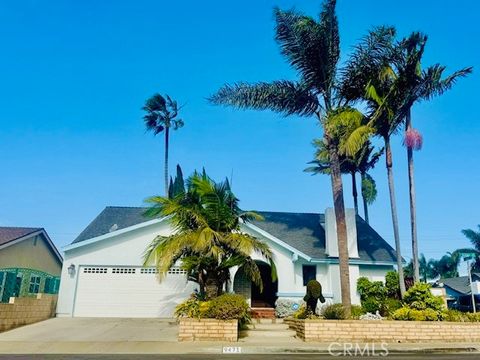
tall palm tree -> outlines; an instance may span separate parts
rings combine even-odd
[[[164,131],[165,137],[164,171],[165,196],[168,196],[169,181],[168,170],[169,144],[170,129],[175,130],[184,126],[183,119],[177,118],[179,109],[180,109],[176,101],[171,99],[168,95],[164,97],[158,93],[147,99],[143,109],[146,113],[143,117],[147,131],[152,131],[156,135]]]
[[[363,203],[364,215],[365,220],[369,225],[369,215],[368,206],[373,204],[375,202],[377,195],[377,190],[376,183],[372,176],[367,173],[361,173],[361,191]]]
[[[472,229],[466,229],[462,230],[462,234],[467,237],[470,241],[473,247],[473,249],[462,249],[466,251],[463,252],[469,252],[476,256],[475,257],[475,261],[473,265],[472,266],[472,271],[480,271],[480,225],[478,225],[479,232]]]
[[[232,192],[227,182],[215,183],[204,173],[202,174],[195,173],[187,180],[187,191],[178,193],[174,198],[154,196],[146,200],[152,206],[146,211],[146,215],[151,217],[168,216],[175,231],[172,235],[166,236],[159,235],[154,239],[145,251],[144,260],[145,265],[154,261],[162,278],[179,259],[183,267],[187,272],[189,279],[198,283],[201,295],[209,299],[220,295],[225,285],[231,279],[229,269],[235,266],[242,266],[247,276],[262,289],[262,282],[259,268],[251,255],[256,253],[269,262],[272,269],[272,280],[276,279],[276,272],[272,252],[268,245],[252,236],[241,231],[240,223],[262,218],[254,212],[242,212],[238,205],[238,200]]]
[[[352,195],[354,203],[355,212],[358,216],[358,195],[356,179],[357,172],[361,174],[362,186],[361,191],[364,207],[365,219],[368,224],[368,204],[373,203],[376,197],[376,186],[374,180],[367,172],[375,166],[384,149],[374,152],[374,148],[369,140],[352,156],[343,153],[339,158],[341,170],[342,174],[350,174],[352,181]],[[331,164],[329,158],[329,154],[324,142],[317,138],[313,143],[317,149],[315,155],[315,159],[309,163],[313,165],[303,170],[315,174],[321,174],[330,175],[330,170]]]
[[[421,149],[422,143],[422,137],[418,131],[412,127],[411,110],[414,104],[420,101],[429,99],[442,94],[453,86],[458,78],[466,76],[472,72],[472,68],[468,67],[457,71],[448,76],[442,77],[446,67],[437,64],[422,70],[421,63],[427,41],[427,36],[418,32],[414,32],[409,36],[398,43],[393,64],[397,73],[397,79],[396,84],[399,93],[403,94],[404,102],[399,110],[399,116],[405,117],[405,130],[404,143],[407,149],[410,212],[412,255],[415,281],[419,281],[420,278],[419,269],[417,227],[413,151]]]
[[[391,136],[397,132],[402,121],[397,115],[397,109],[401,106],[400,95],[395,85],[396,77],[391,65],[394,52],[395,29],[391,27],[379,27],[372,30],[356,47],[354,53],[345,66],[342,76],[348,81],[343,81],[341,91],[347,99],[365,101],[369,110],[369,115],[375,129],[376,135],[383,139],[384,144],[392,221],[395,243],[400,290],[402,297],[406,290],[405,285],[401,252],[398,217],[394,184],[393,169],[393,160],[391,146]]]
[[[329,152],[331,167],[332,188],[337,229],[341,291],[342,301],[349,313],[351,302],[350,293],[349,262],[342,178],[339,158],[342,148],[358,147],[370,133],[366,127],[361,128],[347,141],[338,135],[346,123],[359,118],[357,112],[347,106],[346,102],[337,95],[338,81],[337,73],[340,54],[338,22],[335,11],[336,0],[325,0],[318,21],[311,17],[299,13],[293,10],[285,11],[275,8],[274,13],[276,22],[275,37],[283,55],[298,74],[298,81],[281,80],[268,83],[260,82],[255,84],[239,83],[232,85],[226,85],[210,98],[211,103],[232,106],[245,109],[271,110],[286,115],[313,116],[323,129],[323,139]]]

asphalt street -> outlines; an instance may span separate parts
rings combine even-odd
[[[123,355],[119,354],[103,355],[44,355],[39,354],[35,355],[0,355],[0,360],[96,360],[190,360],[222,360],[226,359],[259,360],[267,359],[284,360],[304,360],[346,358],[353,358],[357,356],[345,355],[347,356],[334,356],[326,354],[261,354],[257,355],[251,354],[234,354],[216,355],[212,354],[196,355],[176,355],[172,354],[164,355],[137,355],[127,354]],[[410,353],[400,354],[390,354],[386,356],[365,356],[357,355],[360,357],[365,357],[386,358],[394,360],[400,360],[404,359],[413,360],[421,360],[433,358],[437,360],[467,360],[480,359],[480,353],[468,353],[464,354],[450,353],[446,354],[434,353]]]

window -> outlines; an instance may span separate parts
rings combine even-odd
[[[29,293],[37,293],[39,292],[41,279],[39,276],[31,276],[30,281],[29,289]]]
[[[309,281],[312,280],[316,279],[316,266],[314,265],[304,265],[302,266],[303,276],[303,285],[306,286]]]

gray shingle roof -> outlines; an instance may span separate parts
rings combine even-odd
[[[264,221],[255,221],[253,224],[288,244],[299,251],[315,259],[322,259],[327,258],[325,251],[325,245],[324,214],[305,213],[266,212],[258,211],[264,217]],[[108,233],[113,230],[118,230],[150,220],[142,215],[147,208],[137,207],[115,207],[109,206],[104,209],[81,233],[72,243],[76,243]],[[370,261],[383,261],[392,262],[396,261],[395,251],[382,237],[361,218],[357,216],[357,235],[359,255],[361,260]]]
[[[0,245],[3,245],[15,240],[23,237],[32,233],[42,230],[42,228],[17,227],[0,227]]]
[[[470,294],[471,293],[471,289],[468,276],[459,276],[461,277],[448,278],[444,278],[439,280],[438,283],[443,283],[444,285],[445,286],[450,288],[455,291],[464,295]],[[480,280],[480,273],[472,273],[472,279],[473,281],[478,280]]]

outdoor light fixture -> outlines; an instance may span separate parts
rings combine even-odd
[[[75,266],[76,265],[72,264],[68,267],[67,271],[68,269],[68,273],[71,277],[72,276],[75,274]]]

